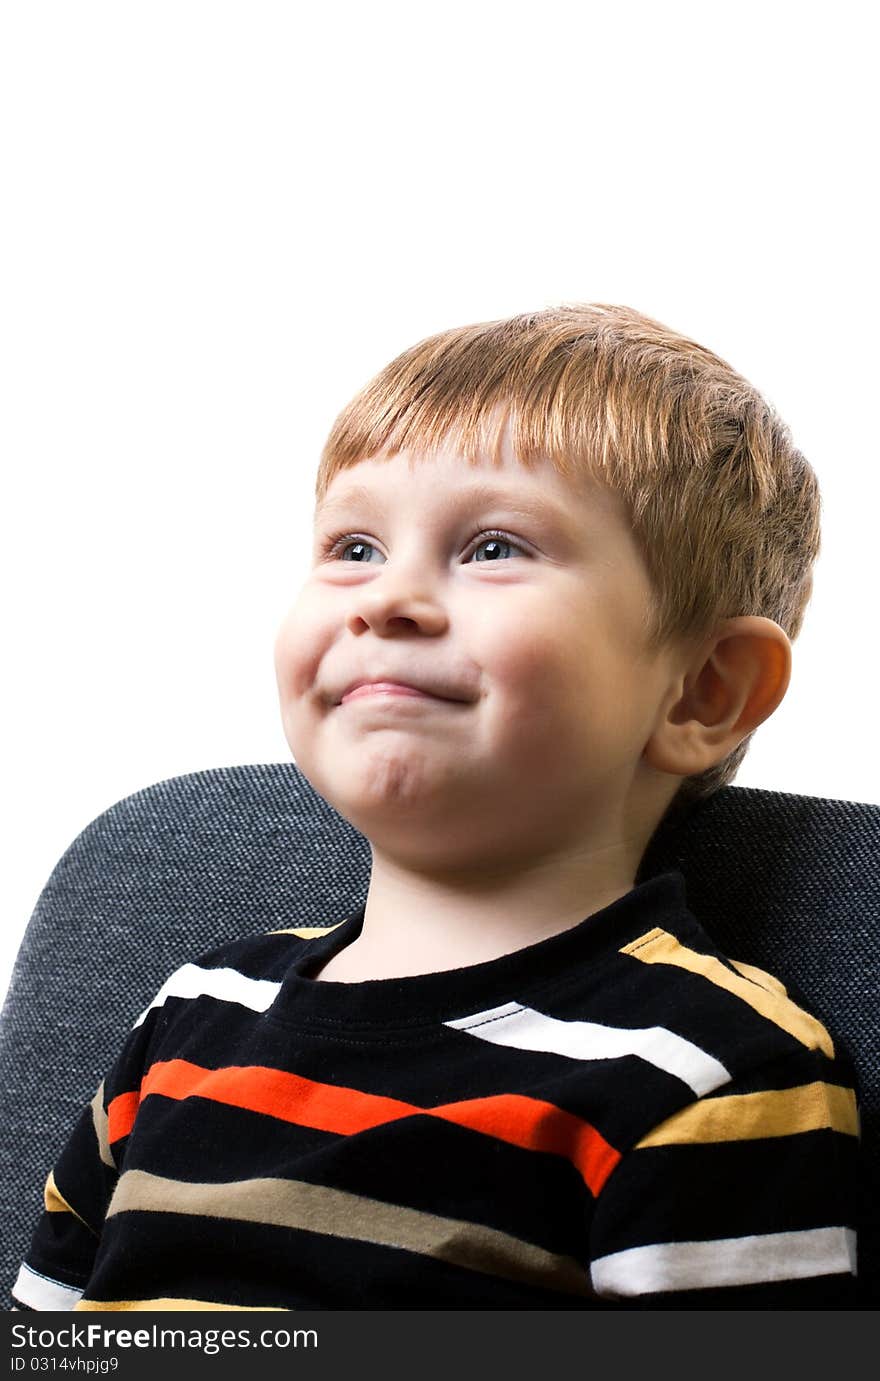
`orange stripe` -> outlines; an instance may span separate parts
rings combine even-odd
[[[517,1094],[500,1094],[430,1109],[432,1114],[527,1149],[563,1156],[574,1164],[594,1195],[598,1193],[620,1159],[620,1153],[589,1123],[551,1103]]]
[[[140,1095],[137,1090],[119,1095],[112,1100],[107,1109],[108,1127],[108,1140],[110,1144],[128,1135],[134,1123],[140,1100]]]
[[[288,1121],[342,1134],[353,1134],[411,1114],[413,1106],[393,1099],[316,1082],[288,1072],[260,1066],[234,1066],[211,1070],[180,1059],[152,1064],[141,1085],[141,1097],[156,1093],[177,1099],[197,1096]]]
[[[317,1082],[289,1072],[261,1066],[234,1066],[211,1070],[181,1059],[154,1063],[141,1082],[140,1097],[157,1094],[179,1100],[195,1096],[329,1132],[347,1136],[414,1115],[430,1115],[526,1149],[563,1156],[575,1166],[594,1195],[599,1192],[621,1156],[590,1123],[548,1102],[516,1094],[502,1094],[430,1107],[426,1107],[354,1089]],[[114,1139],[116,1120],[110,1118],[110,1141]],[[122,1095],[111,1104],[111,1112],[118,1102],[138,1095]]]

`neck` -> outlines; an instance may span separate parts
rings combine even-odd
[[[509,861],[494,871],[437,873],[415,869],[373,847],[373,863],[362,931],[357,940],[328,963],[328,978],[356,980],[371,978],[402,977],[457,968],[485,962],[564,932],[632,890],[642,847],[623,844],[590,852],[582,847],[524,861],[514,868]]]

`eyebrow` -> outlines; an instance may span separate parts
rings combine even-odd
[[[536,496],[525,496],[512,493],[494,485],[480,484],[456,490],[455,510],[472,505],[482,506],[496,504],[523,518],[544,518],[561,525],[567,525],[570,515],[553,501]],[[323,500],[315,511],[315,522],[325,519],[338,511],[353,506],[360,506],[372,513],[380,511],[381,502],[372,490],[362,485],[354,485],[345,492]]]

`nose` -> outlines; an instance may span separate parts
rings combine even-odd
[[[448,613],[432,587],[424,566],[415,570],[412,565],[407,568],[400,567],[393,571],[387,568],[366,585],[351,590],[351,604],[345,620],[348,631],[357,634],[369,629],[380,637],[410,631],[433,635],[444,632],[448,625]]]

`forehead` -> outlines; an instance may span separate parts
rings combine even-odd
[[[618,497],[591,476],[566,477],[544,457],[528,467],[520,462],[505,444],[497,461],[481,457],[474,463],[450,447],[429,454],[401,451],[392,457],[380,456],[356,463],[335,476],[315,511],[315,522],[327,520],[354,507],[368,513],[425,503],[451,511],[486,504],[500,504],[515,513],[552,519],[564,526],[595,512],[607,520],[621,515]]]

